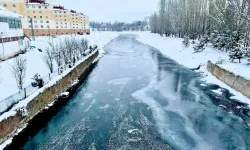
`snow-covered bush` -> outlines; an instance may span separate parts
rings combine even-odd
[[[26,108],[24,107],[20,107],[22,108],[19,108],[15,111],[22,116],[23,117],[24,117],[28,116],[28,112]]]
[[[219,65],[227,63],[226,62],[226,60],[225,60],[220,57],[219,60],[214,64]]]
[[[185,47],[189,47],[190,43],[190,40],[188,36],[185,36],[183,41],[182,42],[184,46]]]
[[[200,41],[199,43],[194,46],[194,53],[196,53],[201,52],[205,50],[205,46],[204,48],[205,44],[204,45],[203,41]]]
[[[240,64],[241,60],[242,58],[243,60],[244,55],[245,47],[242,41],[239,41],[235,47],[234,45],[234,47],[229,53],[230,60],[233,62],[235,59],[238,59]]]
[[[39,74],[35,74],[33,78],[31,79],[33,80],[31,84],[33,87],[37,87],[42,88],[44,86],[44,82],[40,75]]]

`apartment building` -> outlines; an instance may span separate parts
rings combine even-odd
[[[89,17],[81,13],[71,10],[66,9],[62,6],[58,6],[51,4],[47,3],[46,0],[0,0],[0,6],[4,7],[8,10],[15,13],[21,14],[24,18],[28,18],[22,20],[22,24],[23,28],[25,34],[30,36],[34,35],[37,36],[60,35],[65,34],[90,33],[89,24]]]
[[[25,39],[23,35],[22,22],[22,16],[16,13],[11,12],[0,6],[0,44],[1,42],[0,51],[0,61],[3,60],[7,59],[24,51],[25,49],[25,45],[29,45],[29,41],[26,41],[26,37]]]

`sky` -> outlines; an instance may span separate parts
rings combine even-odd
[[[75,10],[79,12],[82,12],[90,17],[90,21],[97,21],[110,22],[119,21],[130,22],[138,20],[142,20],[147,17],[151,15],[153,12],[157,10],[158,2],[158,0],[48,0],[48,2],[53,4],[55,5],[59,5],[59,4],[63,6],[67,9],[71,9]]]

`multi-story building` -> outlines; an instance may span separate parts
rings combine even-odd
[[[6,9],[15,13],[21,14],[24,18],[28,18],[29,22],[25,21],[25,19],[22,20],[23,29],[25,34],[32,36],[32,35],[39,36],[56,35],[67,34],[86,33],[90,33],[89,24],[89,20],[88,16],[84,15],[83,13],[79,13],[73,10],[66,9],[62,6],[57,6],[47,3],[46,0],[0,0],[0,6],[6,7]]]
[[[23,35],[24,35],[22,27],[22,20],[24,20],[22,16],[12,12],[7,11],[6,9],[0,6],[0,27],[1,25],[0,32],[0,44],[1,42],[0,49],[0,60],[3,60],[16,55],[20,53],[24,52],[26,46],[24,45],[29,45],[28,41],[26,41]]]

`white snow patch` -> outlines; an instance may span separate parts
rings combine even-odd
[[[93,94],[89,93],[85,93],[83,97],[83,98],[88,99],[93,97]]]
[[[102,109],[106,109],[110,107],[110,106],[111,105],[107,104],[99,108]]]
[[[223,105],[219,105],[219,107],[221,107],[227,109],[227,107]]]
[[[131,81],[131,78],[121,78],[119,79],[115,79],[108,81],[108,84],[119,85],[124,85],[128,83],[130,79]]]
[[[69,96],[69,92],[64,92],[59,95],[61,96]]]
[[[213,92],[221,95],[222,93],[221,89],[216,89],[218,90],[212,90]]]
[[[204,87],[207,85],[203,84],[199,84]]]
[[[138,131],[140,130],[136,129],[131,129],[127,131],[129,132],[127,133],[133,134]]]

